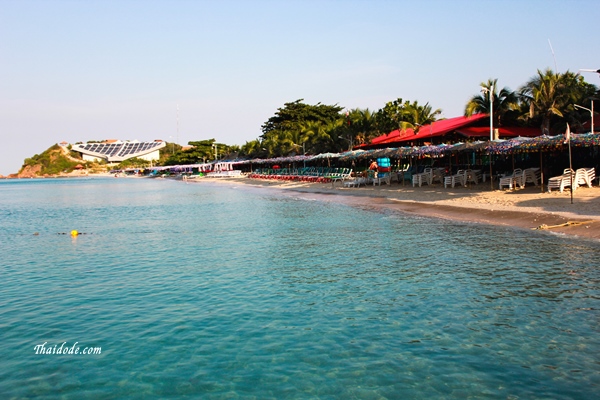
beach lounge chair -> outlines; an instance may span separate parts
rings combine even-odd
[[[437,181],[443,184],[444,182],[444,180],[445,168],[433,168],[432,171],[432,175],[431,184],[432,184]]]
[[[364,177],[356,177],[356,178],[344,181],[343,184],[344,187],[360,187],[361,184],[366,185],[368,181],[368,178]]]
[[[380,173],[375,177],[373,179],[373,186],[377,185],[381,186],[381,183],[385,183],[389,185],[391,184],[391,177],[390,173]]]
[[[507,176],[501,177],[499,181],[499,188],[501,191],[503,187],[506,186],[510,189],[516,188],[517,185],[522,188],[524,188],[523,171],[522,169],[515,169],[511,175]]]
[[[523,171],[523,185],[524,187],[526,183],[532,183],[536,186],[538,186],[538,183],[540,179],[541,174],[539,168],[529,168],[524,170]]]
[[[595,168],[580,168],[575,171],[575,184],[573,185],[575,190],[579,186],[587,185],[588,187],[592,187],[592,183],[595,178]]]
[[[336,172],[331,173],[328,177],[332,184],[332,186],[338,181],[343,182],[351,177],[352,170],[347,168],[341,168],[334,171]]]
[[[416,173],[415,167],[414,166],[410,166],[398,172],[398,181],[402,180],[403,185],[406,180],[411,181],[412,177],[412,175]]]
[[[482,178],[482,175],[481,170],[467,170],[467,182],[471,182],[477,185]]]
[[[461,184],[462,186],[466,186],[467,178],[467,171],[465,170],[458,170],[457,174],[444,177],[444,188],[446,188],[450,185],[453,189],[457,184]]]
[[[424,182],[425,183],[429,185],[431,185],[433,177],[433,175],[432,168],[425,168],[423,172],[421,173],[414,174],[412,177],[412,184],[414,188],[417,184],[420,188]]]
[[[562,175],[550,178],[547,186],[549,193],[553,189],[558,189],[562,193],[565,187],[571,187],[571,180],[575,175],[571,169],[568,168],[564,170]]]

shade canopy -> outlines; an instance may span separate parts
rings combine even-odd
[[[466,138],[484,138],[489,139],[490,133],[490,126],[478,126],[489,119],[489,114],[475,114],[469,117],[463,116],[435,121],[432,124],[421,126],[416,133],[413,129],[399,130],[395,130],[389,133],[375,138],[368,144],[361,146],[363,148],[381,147],[383,144],[388,146],[396,144],[401,145],[404,143],[414,141],[429,141],[429,139],[438,138],[453,132]],[[541,130],[537,128],[511,127],[497,127],[500,138],[525,137],[533,137],[541,135]]]
[[[533,137],[540,136],[542,132],[539,128],[513,127],[499,127],[498,129],[500,137],[506,138],[521,137]],[[471,138],[489,138],[490,134],[490,127],[480,127],[470,126],[468,127],[463,127],[455,130],[457,133],[463,136]]]
[[[376,145],[396,143],[411,141],[422,140],[430,138],[442,136],[457,129],[466,127],[473,124],[478,121],[487,118],[487,114],[476,114],[468,117],[463,116],[436,121],[428,125],[421,126],[417,132],[410,128],[402,131],[398,130],[394,130],[388,134],[377,137],[371,141],[371,145]]]

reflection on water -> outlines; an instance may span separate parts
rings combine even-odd
[[[0,316],[3,339],[0,354],[6,367],[0,370],[0,392],[9,397],[43,396],[48,398],[145,397],[186,396],[208,398],[250,397],[268,398],[592,398],[599,393],[600,375],[598,353],[600,278],[595,262],[599,247],[595,242],[558,238],[534,232],[409,217],[389,210],[336,203],[335,197],[325,201],[244,188],[141,179],[34,181],[17,184],[0,184],[1,239],[4,246]],[[103,347],[101,356],[35,356],[36,343],[76,343]],[[75,239],[56,233],[73,229],[88,233]]]

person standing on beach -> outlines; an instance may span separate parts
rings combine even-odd
[[[376,177],[377,179],[378,169],[378,165],[376,161],[374,160],[372,160],[370,165],[369,168],[370,171],[373,171],[375,179]]]

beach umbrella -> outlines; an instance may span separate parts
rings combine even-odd
[[[359,149],[360,150],[356,150],[348,151],[344,153],[340,154],[339,160],[343,162],[345,162],[357,159],[359,155],[365,152],[365,150]]]
[[[447,148],[446,151],[452,153],[456,152],[469,151],[480,151],[485,149],[489,142],[477,141],[476,142],[472,142],[458,143]]]

